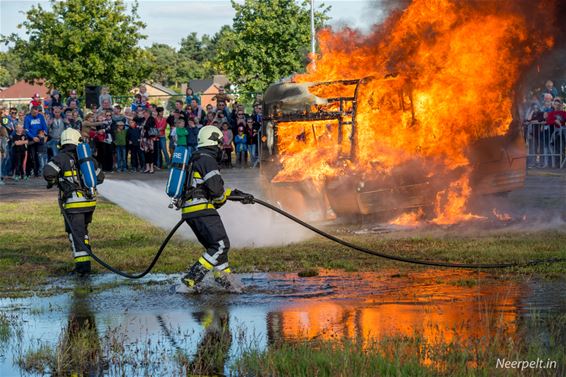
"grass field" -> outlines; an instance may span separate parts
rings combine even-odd
[[[51,200],[28,200],[20,202],[0,203],[0,292],[43,283],[50,277],[64,275],[72,270],[73,264],[69,245],[57,204]],[[388,253],[423,259],[477,263],[524,261],[537,258],[566,257],[566,229],[562,231],[513,232],[482,236],[451,235],[444,233],[438,236],[412,236],[409,232],[401,237],[385,237],[375,234],[358,235],[349,233],[339,235],[350,241]],[[237,272],[264,271],[312,272],[319,268],[343,269],[347,271],[377,270],[387,268],[411,269],[416,267],[389,261],[352,251],[317,236],[310,240],[287,246],[232,249],[230,253],[231,264]],[[167,232],[129,214],[116,205],[102,201],[98,206],[90,230],[92,248],[99,256],[117,268],[133,272],[141,271],[148,265]],[[203,252],[199,244],[174,237],[153,271],[168,273],[181,272]],[[514,269],[514,272],[541,274],[548,277],[563,275],[564,263]],[[184,225],[180,231],[184,232],[191,231]],[[104,272],[100,266],[95,266],[95,271]]]

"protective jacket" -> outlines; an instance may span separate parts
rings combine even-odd
[[[58,185],[63,201],[64,208],[70,213],[81,213],[94,211],[96,206],[96,195],[92,196],[88,191],[83,189],[83,184],[79,175],[80,173],[77,154],[75,145],[68,144],[63,146],[61,152],[50,161],[45,167],[43,175],[47,182],[52,185]],[[94,160],[95,168],[95,172],[98,184],[102,183],[104,179],[104,174],[98,166],[96,160]]]
[[[204,147],[197,150],[191,157],[189,164],[191,167],[189,172],[190,176],[187,191],[185,195],[185,202],[182,209],[183,219],[205,216],[218,215],[217,209],[224,205],[232,189],[225,189],[223,180],[220,174],[217,159],[219,151],[217,147]]]

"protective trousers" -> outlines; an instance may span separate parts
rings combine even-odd
[[[215,269],[221,271],[228,269],[228,253],[230,246],[229,240],[226,231],[219,215],[210,215],[198,217],[190,218],[185,221],[189,225],[199,241],[206,249],[199,261],[205,267],[209,270]]]
[[[88,224],[92,223],[93,211],[77,213],[68,213],[70,224],[65,223],[65,228],[70,240],[72,250],[75,263],[75,271],[80,274],[85,274],[90,273],[91,267],[90,256],[84,249],[83,243],[90,249],[89,237],[88,234]],[[72,228],[73,233],[70,232]],[[74,233],[77,238],[72,234]]]

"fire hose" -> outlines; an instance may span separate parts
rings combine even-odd
[[[233,191],[243,195],[237,198],[232,198],[232,200],[239,201],[245,204],[258,204],[277,213],[310,230],[325,238],[351,249],[367,254],[386,259],[407,263],[436,267],[458,268],[471,269],[491,269],[517,267],[524,267],[547,263],[555,263],[566,262],[566,258],[558,258],[536,259],[525,262],[478,264],[457,263],[416,259],[398,256],[381,252],[357,245],[334,236],[318,228],[267,202],[256,198],[249,194],[245,194],[235,190]],[[182,218],[172,229],[166,237],[157,252],[149,266],[142,272],[138,274],[130,274],[117,269],[102,260],[92,252],[92,251],[83,241],[81,244],[83,250],[97,262],[108,270],[126,278],[137,279],[144,277],[152,270],[167,245],[180,226],[185,222]],[[82,240],[82,238],[76,236],[67,213],[63,206],[61,197],[59,197],[59,204],[66,223],[72,234],[74,239]]]

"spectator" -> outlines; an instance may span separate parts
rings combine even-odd
[[[82,110],[77,106],[79,106],[79,102],[76,100],[71,100],[66,108],[72,110],[73,112],[78,111],[81,119],[84,119],[84,114]]]
[[[192,99],[190,105],[190,107],[187,112],[190,112],[190,115],[195,118],[195,123],[199,124],[203,124],[206,118],[206,113],[198,103],[197,103],[196,99]]]
[[[564,143],[562,130],[565,125],[566,127],[566,113],[563,109],[562,101],[559,97],[555,97],[553,101],[553,111],[546,114],[545,141],[545,154],[551,154],[560,155],[563,153]],[[548,167],[548,157],[546,157],[543,167],[544,168]],[[556,158],[552,163],[553,167],[557,165]],[[546,142],[548,138],[548,146]]]
[[[218,85],[220,86],[214,85],[218,89],[218,93],[212,98],[212,100],[217,102],[217,107],[220,102],[224,102],[225,105],[229,103],[231,100],[231,96],[225,92],[225,89],[223,85]],[[228,118],[228,114],[226,114],[227,116]]]
[[[143,101],[145,102],[149,102],[149,93],[147,93],[147,87],[143,84],[142,83],[139,87],[139,93],[141,96]]]
[[[73,90],[70,91],[69,98],[68,96],[65,102],[66,102],[67,107],[70,107],[71,101],[74,101],[77,108],[80,108],[80,100],[79,100],[77,95],[77,91],[73,89]]]
[[[224,112],[219,110],[218,112],[217,110],[216,116],[213,122],[217,122],[217,125],[221,125],[223,122],[228,121],[228,118],[226,117]]]
[[[90,136],[95,140],[96,158],[103,170],[107,172],[112,172],[113,169],[112,136],[110,132],[110,125],[106,118],[106,114],[99,114],[96,119],[97,123],[95,130],[91,128]]]
[[[261,126],[263,113],[262,115],[262,105],[258,103],[257,103],[255,104],[254,105],[254,109],[251,115],[251,117],[254,122],[258,127],[259,129]]]
[[[216,113],[212,112],[207,112],[206,117],[204,124],[205,125],[212,125],[212,124],[216,117]]]
[[[172,157],[176,145],[176,141],[174,138],[174,131],[176,127],[176,125],[179,119],[182,118],[183,123],[184,122],[184,118],[179,111],[180,110],[174,110],[169,116],[167,119],[167,122],[170,128],[169,139],[169,153]]]
[[[43,170],[48,161],[47,146],[47,138],[46,134],[44,130],[39,130],[38,132],[38,136],[37,136],[39,140],[37,143],[37,150],[38,156],[39,170],[40,174],[43,174]]]
[[[170,159],[169,154],[167,148],[167,140],[166,136],[167,120],[164,116],[164,107],[157,107],[156,112],[157,112],[156,121],[156,127],[159,132],[159,139],[158,160],[157,162],[159,167],[164,168],[170,165]]]
[[[128,124],[128,120],[127,118],[123,113],[122,115],[122,110],[121,106],[118,104],[113,107],[112,117],[111,115],[113,126],[115,129],[118,123],[119,122],[123,122],[125,128]]]
[[[61,113],[61,107],[53,107],[53,117],[49,119],[48,126],[49,140],[45,146],[51,151],[51,156],[54,157],[58,155],[58,145],[60,142],[61,133],[67,128]]]
[[[551,80],[547,80],[545,84],[545,87],[542,92],[541,95],[544,99],[544,95],[546,94],[549,94],[554,98],[558,96],[558,91],[554,86],[553,82]]]
[[[110,100],[106,99],[103,99],[101,107],[98,108],[97,111],[98,114],[102,113],[106,113],[108,112],[112,113],[113,111],[113,109]]]
[[[29,139],[25,131],[23,126],[19,124],[16,127],[16,131],[12,134],[11,138],[11,142],[13,146],[14,153],[14,157],[15,175],[14,180],[24,179],[24,172],[28,171],[26,165],[27,161],[27,148]],[[28,179],[30,175],[26,175],[25,179]]]
[[[39,178],[39,174],[38,143],[39,142],[38,133],[41,129],[48,135],[48,128],[44,116],[39,113],[39,107],[33,105],[30,114],[26,115],[24,121],[24,128],[29,141],[27,145],[28,156],[28,160],[26,164],[26,175],[30,176],[32,165],[34,172],[34,176]]]
[[[200,107],[201,103],[201,100],[199,95],[195,94],[192,88],[191,87],[187,87],[186,91],[185,104],[190,105],[192,100],[194,99]]]
[[[206,112],[207,114],[212,113],[216,113],[216,109],[211,105],[213,104],[207,104],[206,107]]]
[[[196,151],[198,143],[198,135],[199,129],[196,124],[194,119],[189,119],[189,126],[187,130],[187,148],[189,151],[189,157]]]
[[[167,123],[168,123],[170,127],[175,127],[175,123],[178,118],[182,116],[185,121],[185,124],[187,127],[188,123],[188,116],[183,109],[183,102],[179,100],[178,99],[175,103],[175,108],[173,112],[171,113],[167,119]]]
[[[59,91],[54,89],[51,93],[51,104],[50,102],[49,112],[52,112],[55,107],[63,108],[63,101],[61,97],[61,95]]]
[[[156,127],[155,120],[152,116],[149,109],[144,109],[143,114],[144,117],[141,126],[141,140],[140,147],[144,154],[145,164],[145,168],[144,173],[154,174],[154,169],[155,155],[154,142],[158,140],[159,136],[159,132]]]
[[[238,129],[240,127],[246,127],[246,121],[245,114],[242,109],[242,111],[238,111],[236,112],[232,122],[234,128]]]
[[[246,123],[245,133],[247,134],[248,142],[248,149],[250,156],[250,166],[254,167],[257,166],[258,160],[258,145],[259,139],[258,141],[259,128],[254,122],[252,118],[247,118]]]
[[[181,146],[188,147],[188,131],[186,127],[185,126],[185,120],[183,117],[179,117],[177,121],[176,126],[174,132],[174,138],[176,146]]]
[[[126,137],[128,148],[130,153],[131,167],[132,171],[140,171],[142,166],[143,162],[140,146],[141,134],[141,130],[136,122],[132,120],[128,129],[126,133]]]
[[[2,123],[1,128],[5,129],[6,133],[6,138],[4,148],[4,156],[1,168],[2,170],[3,177],[12,177],[14,170],[14,153],[12,149],[12,143],[10,140],[11,135],[15,132],[16,126],[23,123],[19,122],[17,115],[19,113],[15,107],[11,107],[7,116],[2,117]]]
[[[221,162],[222,166],[228,168],[232,168],[232,157],[231,157],[233,149],[233,139],[234,139],[232,131],[229,129],[229,125],[226,121],[222,123],[223,142],[222,145],[222,155]]]
[[[99,107],[103,107],[104,109],[104,104],[106,100],[110,105],[111,106],[113,101],[112,97],[109,93],[109,90],[107,86],[103,86],[101,89],[101,93],[98,100]]]
[[[226,105],[226,102],[222,101],[220,101],[217,103],[217,107],[216,112],[218,113],[219,111],[223,112],[225,119],[227,119],[227,121],[230,117],[230,115]]]
[[[35,93],[32,97],[31,102],[30,100],[29,106],[30,112],[33,107],[36,107],[38,110],[39,111],[43,112],[43,105],[40,98],[39,93]]]
[[[132,103],[131,108],[132,111],[135,112],[139,109],[146,109],[148,106],[147,102],[143,99],[142,95],[138,93],[138,94],[135,95],[135,101]]]
[[[244,167],[247,163],[247,137],[244,131],[244,127],[238,127],[238,134],[234,137],[234,141],[236,152],[236,159],[239,168]]]
[[[121,120],[116,123],[115,140],[116,150],[117,168],[117,172],[125,172],[128,170],[127,165],[126,142],[127,132],[125,129],[125,123]]]

